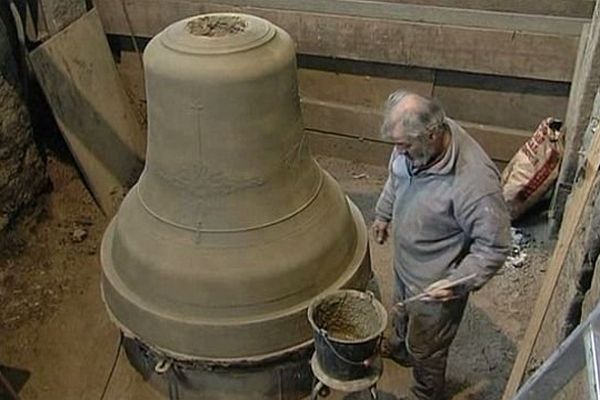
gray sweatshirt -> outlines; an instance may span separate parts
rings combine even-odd
[[[470,290],[479,288],[491,278],[504,263],[510,248],[510,219],[502,194],[498,170],[477,142],[473,139],[453,120],[446,119],[451,131],[451,142],[443,158],[431,167],[413,174],[409,159],[394,150],[390,160],[389,175],[376,207],[376,215],[379,219],[392,222],[392,235],[395,253],[394,260],[395,272],[412,294],[421,293],[431,283],[444,278],[454,280],[476,273],[477,277],[463,288]]]

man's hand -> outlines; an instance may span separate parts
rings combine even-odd
[[[453,289],[448,287],[452,285],[451,281],[447,279],[443,279],[435,282],[426,288],[424,292],[428,294],[428,297],[424,300],[429,301],[440,301],[444,302],[455,299],[459,296],[455,293]]]
[[[389,222],[378,219],[375,219],[374,224],[373,222],[372,228],[373,234],[378,244],[383,244],[386,242],[389,235]]]

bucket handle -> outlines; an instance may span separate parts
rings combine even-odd
[[[355,361],[348,359],[342,355],[338,352],[330,341],[326,329],[319,329],[319,333],[324,340],[327,345],[334,355],[343,362],[350,365],[368,367],[372,364],[376,357],[377,350],[373,354],[367,358],[361,361]],[[378,350],[382,337],[381,335],[378,340],[378,343],[376,347]]]

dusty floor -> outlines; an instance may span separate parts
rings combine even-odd
[[[99,398],[115,354],[118,333],[105,314],[99,291],[100,266],[97,251],[107,219],[99,213],[73,166],[50,157],[49,171],[54,185],[54,192],[47,196],[45,210],[19,232],[13,234],[0,256],[0,363],[2,370],[19,389],[23,400],[95,400]],[[453,399],[498,399],[516,353],[516,344],[523,334],[542,278],[545,261],[540,243],[533,242],[529,254],[529,262],[520,268],[509,267],[482,290],[474,294],[452,351],[449,370],[449,390]],[[320,157],[321,164],[337,178],[350,196],[363,211],[368,222],[372,221],[372,208],[385,177],[385,169]],[[106,399],[115,400],[159,399],[129,366],[121,356]],[[391,283],[390,274],[391,248],[371,243],[372,258],[387,307],[390,303]],[[384,376],[380,384],[384,399],[391,400],[404,394],[410,372],[386,361]],[[533,235],[539,237],[539,226],[534,224]],[[341,400],[342,395],[334,394],[329,398]]]

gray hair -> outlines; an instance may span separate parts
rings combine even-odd
[[[401,125],[403,132],[412,137],[419,137],[436,128],[445,126],[445,122],[446,114],[440,102],[434,99],[430,99],[402,90],[398,90],[389,95],[385,103],[384,110],[384,119],[381,128],[381,136],[385,139],[390,139],[392,131],[397,125]],[[403,112],[400,118],[392,119],[392,110],[399,104],[403,102],[409,97],[415,96],[419,106],[413,109]]]

